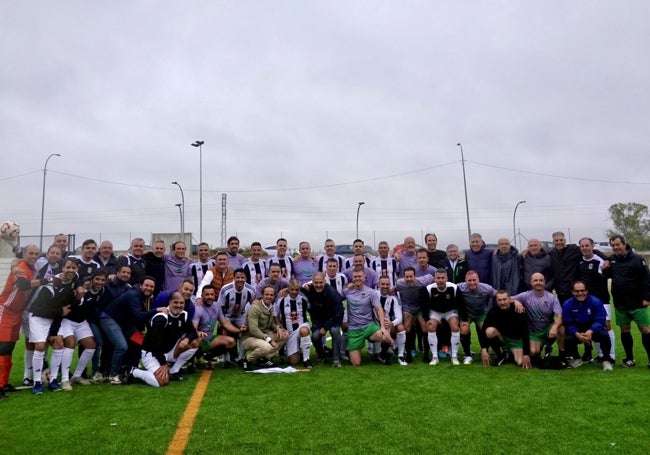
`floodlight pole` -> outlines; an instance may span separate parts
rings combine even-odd
[[[465,163],[463,150],[462,145],[459,141],[456,146],[460,147],[461,155],[462,168],[463,172],[464,190],[465,199],[466,213],[467,226],[468,238],[468,242],[471,235],[470,218],[469,213],[468,200],[467,185],[466,178]]]
[[[43,249],[43,239],[44,219],[45,197],[46,184],[47,166],[50,159],[55,156],[59,157],[62,155],[57,153],[52,153],[46,159],[43,171],[43,178],[42,197],[41,212],[40,235],[40,239],[39,248],[41,252]]]
[[[359,237],[359,215],[361,206],[365,204],[365,202],[358,202],[357,212],[356,217],[356,239],[360,238]]]
[[[178,203],[174,205],[177,206],[179,210],[180,227],[182,231],[183,222],[182,205],[181,203]],[[183,240],[184,242],[184,239]]]
[[[204,143],[204,141],[197,140],[191,144],[194,147],[198,147],[200,154],[200,166],[199,164],[200,172],[200,232],[199,241],[203,243],[203,202],[202,204],[203,198],[202,171],[202,146]]]
[[[185,230],[184,225],[185,227],[184,221],[185,223],[185,206],[183,189],[179,183],[175,181],[171,182],[173,185],[177,185],[180,189],[182,202],[181,201],[182,206],[181,223],[181,237],[184,241],[185,240],[184,236]]]
[[[523,200],[518,202],[515,206],[513,214],[513,244],[516,248],[517,233],[516,235],[516,215],[519,205],[526,203],[526,202],[527,201]]]

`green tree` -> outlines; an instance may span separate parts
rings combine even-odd
[[[625,236],[627,243],[636,249],[650,249],[650,215],[647,206],[636,202],[618,203],[614,204],[609,207],[609,212],[614,228],[615,229],[607,231],[608,238],[615,234],[621,234]]]

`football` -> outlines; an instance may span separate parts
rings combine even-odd
[[[0,228],[0,235],[3,239],[12,240],[17,239],[20,234],[20,226],[14,221],[5,221]]]

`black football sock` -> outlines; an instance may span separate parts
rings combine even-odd
[[[631,332],[621,332],[621,342],[623,346],[626,355],[626,359],[630,360],[634,360],[633,347],[633,338]]]

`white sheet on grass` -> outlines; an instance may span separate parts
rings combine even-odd
[[[283,368],[277,367],[271,368],[267,368],[259,369],[251,371],[248,371],[248,373],[271,374],[278,373],[294,373],[299,372],[299,370],[291,366],[290,366]]]

